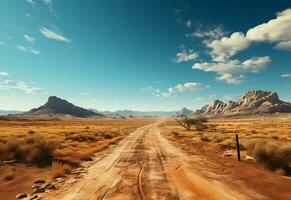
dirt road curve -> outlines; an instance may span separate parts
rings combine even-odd
[[[250,188],[240,188],[238,192],[231,186],[223,184],[219,179],[206,177],[199,172],[192,163],[199,162],[199,157],[189,157],[183,151],[178,149],[169,143],[160,133],[158,127],[158,122],[144,127],[132,133],[93,165],[88,169],[88,173],[81,179],[69,187],[65,187],[53,194],[48,194],[44,199],[73,200],[101,200],[105,199],[124,200],[147,200],[151,199],[162,200],[174,200],[178,199],[189,200],[203,199],[214,200],[225,200],[266,199],[256,193]],[[204,169],[207,170],[207,165]]]

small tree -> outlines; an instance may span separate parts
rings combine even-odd
[[[202,140],[203,132],[203,131],[207,129],[209,127],[205,124],[208,122],[207,118],[199,117],[193,117],[189,118],[186,116],[182,117],[184,118],[178,119],[176,117],[176,120],[180,126],[184,127],[187,131],[191,131],[192,127],[194,126],[197,132],[200,133],[200,136]]]

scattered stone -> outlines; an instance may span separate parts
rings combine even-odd
[[[35,194],[31,196],[30,195],[29,200],[33,200],[39,197],[38,196],[38,195]]]
[[[223,156],[225,157],[229,157],[234,155],[235,153],[231,150],[226,150],[225,152],[224,150]]]
[[[247,155],[243,158],[243,160],[250,161],[254,161],[256,160],[252,157]]]
[[[37,180],[33,183],[38,184],[44,184],[45,182],[45,180],[40,179],[38,180]]]
[[[34,194],[38,193],[42,193],[46,191],[45,190],[44,188],[39,188],[35,189],[36,190],[32,193]]]
[[[60,177],[55,179],[57,181],[55,182],[60,182],[64,181],[64,178],[63,177]]]
[[[16,199],[22,199],[27,197],[27,194],[23,193],[22,194],[18,194],[16,197]]]
[[[36,189],[40,188],[40,186],[35,184],[32,186],[32,189]]]
[[[47,183],[44,187],[44,189],[56,189],[55,185],[51,183]]]

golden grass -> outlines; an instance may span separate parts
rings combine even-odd
[[[131,132],[138,128],[154,121],[153,119],[147,118],[121,119],[104,118],[92,119],[54,119],[46,118],[42,119],[38,118],[8,118],[10,117],[0,120],[0,160],[16,160],[27,163],[40,163],[47,160],[49,164],[54,159],[64,160],[75,163],[78,163],[85,160],[91,160],[96,152],[100,151],[117,142]]]
[[[70,165],[56,161],[54,161],[53,160],[51,169],[52,171],[52,177],[54,178],[65,177],[65,175],[70,173],[72,169],[72,167]]]
[[[291,174],[291,115],[282,115],[280,116],[268,116],[252,117],[230,118],[210,119],[209,124],[213,125],[212,128],[208,129],[204,132],[202,141],[209,146],[218,146],[223,149],[232,149],[236,148],[235,134],[239,134],[241,149],[242,151],[247,150],[248,155],[255,157],[260,162],[267,166],[267,167],[280,173]],[[177,142],[181,142],[179,139],[187,138],[196,142],[201,142],[199,133],[194,130],[192,131],[187,131],[182,127],[178,125],[174,119],[169,119],[160,125],[163,134],[168,138]]]

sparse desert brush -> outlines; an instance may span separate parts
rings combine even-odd
[[[27,133],[32,135],[36,133],[34,130],[28,130],[28,132]]]
[[[81,150],[78,154],[78,156],[81,160],[85,161],[89,161],[93,159],[91,158],[92,156],[92,150],[88,149],[85,150]]]
[[[219,143],[223,141],[224,141],[225,137],[221,134],[215,134],[212,139],[213,142],[215,143]]]
[[[56,161],[53,161],[52,164],[52,168],[51,166],[52,172],[52,176],[53,178],[64,177],[65,175],[70,173],[72,169],[72,167],[70,165]]]
[[[19,161],[33,163],[44,164],[48,164],[52,159],[52,153],[56,146],[57,145],[53,142],[40,137],[33,136],[29,136],[21,139],[12,137],[11,137],[6,140],[6,142],[0,144],[0,160],[10,160],[14,159]]]
[[[68,135],[67,138],[69,140],[77,141],[79,142],[92,141],[96,141],[98,140],[98,136],[97,138],[94,134],[86,133],[76,133],[74,134]]]
[[[275,170],[280,169],[284,170],[286,174],[290,174],[291,172],[291,145],[289,144],[284,144],[286,145],[276,142],[269,142],[265,140],[255,140],[257,141],[250,142],[247,146],[247,150],[248,154],[254,157],[257,161],[262,163],[272,170]]]
[[[73,150],[69,149],[56,149],[53,154],[55,156],[53,157],[59,158],[66,157],[70,157],[74,155],[75,153]]]

